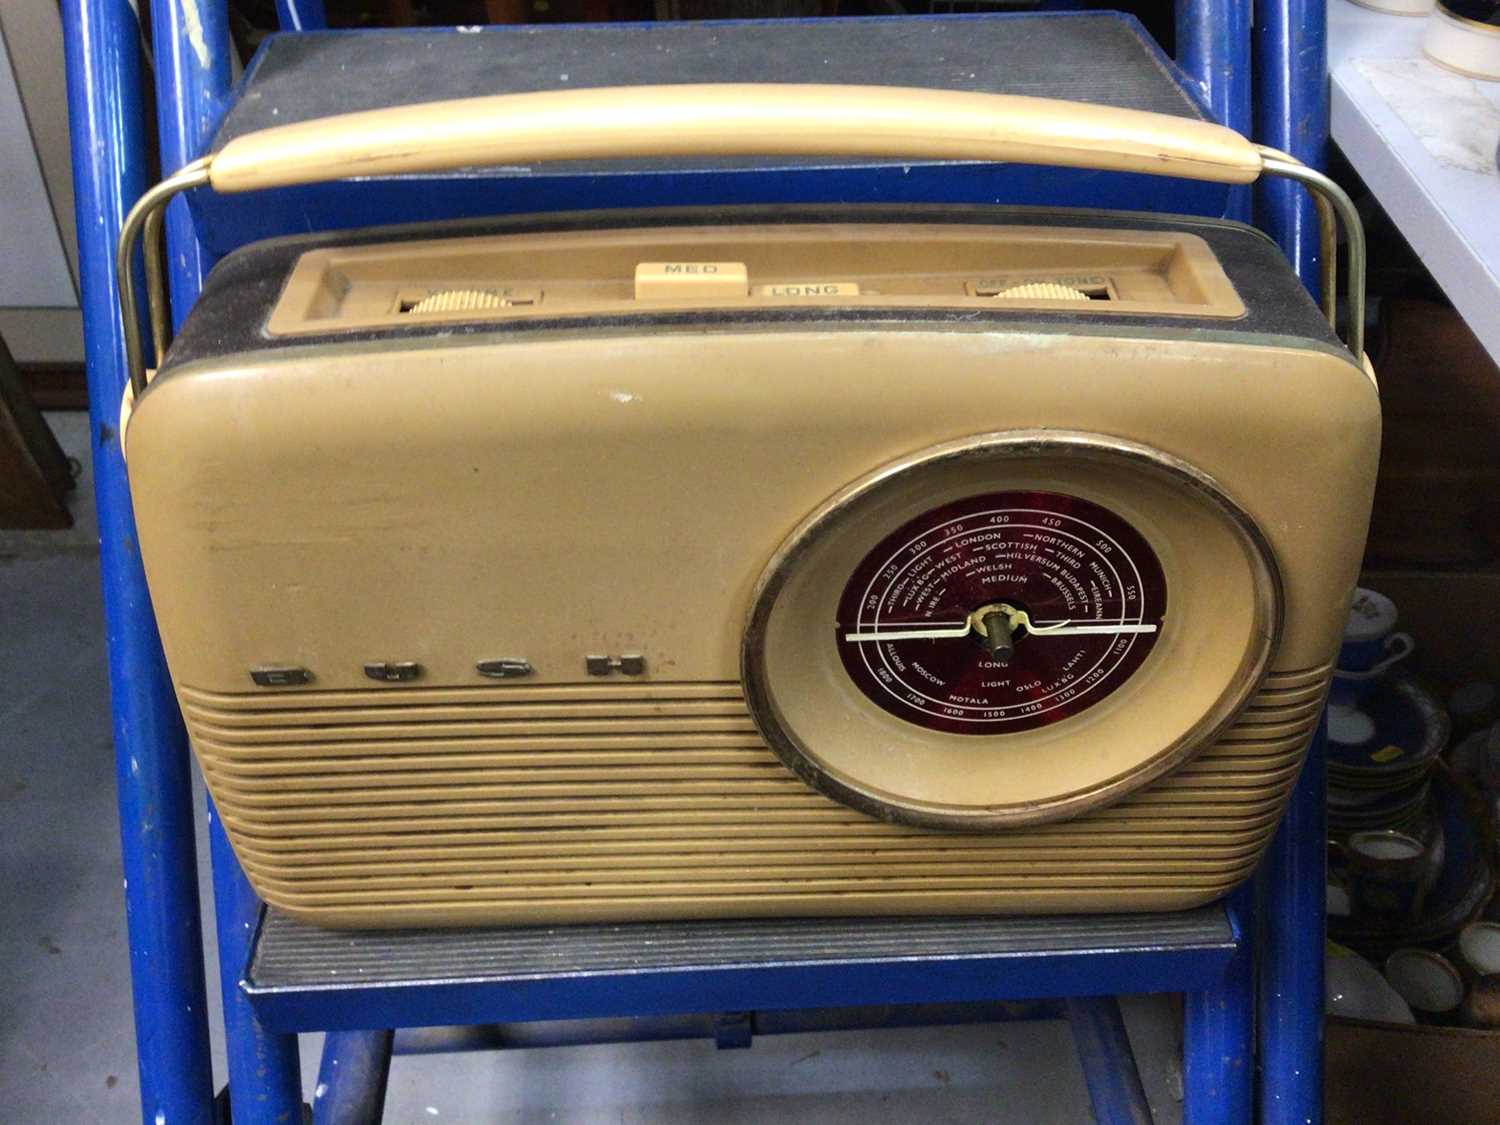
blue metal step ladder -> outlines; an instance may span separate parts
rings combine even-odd
[[[328,1030],[317,1122],[377,1121],[392,1048],[494,1045],[493,1035],[389,1030],[630,1016],[637,1034],[711,1034],[726,1046],[778,1031],[932,1020],[1067,1017],[1099,1121],[1150,1119],[1114,994],[1175,991],[1185,994],[1185,1121],[1304,1122],[1321,1117],[1322,747],[1317,745],[1255,885],[1214,906],[1178,914],[1123,917],[675,923],[334,936],[261,909],[210,810],[211,849],[234,1120],[239,1124],[301,1120],[296,1031]],[[214,1119],[188,750],[145,590],[115,426],[125,373],[111,264],[123,213],[148,185],[140,29],[128,0],[64,0],[87,352],[143,1121],[208,1123]],[[214,260],[235,246],[276,233],[487,213],[716,202],[1033,202],[1249,216],[1248,192],[1138,177],[1014,166],[764,163],[651,166],[323,185],[230,202],[209,197],[173,203],[167,218],[174,318],[180,322]],[[797,39],[861,37],[894,53],[901,82],[1081,97],[1215,118],[1316,165],[1325,142],[1322,2],[1265,0],[1257,10],[1253,101],[1249,0],[1184,0],[1177,5],[1177,61],[1166,59],[1133,20],[1099,13],[798,23]],[[605,84],[591,40],[683,44],[668,80],[687,81],[704,24],[325,33],[318,0],[277,0],[282,27],[231,90],[227,14],[222,4],[156,0],[151,4],[161,165],[169,172],[241,130],[355,108],[401,84],[370,80],[386,59],[415,48],[443,53],[450,63],[413,71],[402,100],[431,98],[504,60],[511,88]],[[1260,188],[1255,211],[1309,285],[1316,285],[1316,224],[1292,184]],[[1109,69],[1111,50],[1132,52],[1156,77],[1135,86],[1088,82]],[[735,36],[777,36],[772,23],[716,26],[726,47],[713,75],[736,66]],[[946,39],[950,49],[923,56],[958,64],[924,71],[898,40],[918,34]],[[1057,49],[1018,53],[1001,21],[1024,19]],[[871,81],[852,53],[849,68],[819,80]],[[550,65],[571,51],[596,77]],[[872,1016],[867,1005],[912,1005]]]

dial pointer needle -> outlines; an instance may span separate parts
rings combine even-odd
[[[1101,622],[1074,625],[1071,620],[1045,624],[1032,621],[1025,610],[1007,606],[1012,627],[1023,626],[1029,635],[1047,636],[1093,634],[1149,634],[1159,631],[1156,624],[1133,624],[1122,622],[1105,623]]]
[[[1024,627],[1027,634],[1041,636],[1151,634],[1159,631],[1156,624],[1108,623],[1095,622],[1075,625],[1069,620],[1047,624],[1033,623],[1025,611],[1002,603],[976,612],[962,623],[934,625],[923,622],[921,628],[906,628],[890,626],[869,631],[845,633],[845,642],[871,642],[909,640],[956,639],[968,636],[976,627],[976,618],[1002,612],[1009,620],[1010,628]],[[979,626],[986,637],[988,632]]]
[[[1091,634],[1150,634],[1158,631],[1158,626],[1154,624],[1128,624],[1122,623],[1073,625],[1068,620],[1054,625],[1043,625],[1027,622],[1028,635],[1049,636]]]
[[[889,628],[866,632],[846,633],[843,639],[847,642],[857,642],[918,639],[954,639],[968,636],[973,625],[969,620],[959,624],[913,629],[897,629]]]

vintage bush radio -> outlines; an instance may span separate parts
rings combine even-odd
[[[1269,838],[1316,724],[1367,527],[1379,436],[1378,394],[1361,357],[1362,242],[1346,197],[1319,175],[1213,124],[1036,99],[890,88],[709,86],[512,95],[307,122],[237,139],[143,198],[121,239],[122,290],[133,371],[126,448],[140,543],[169,664],[198,759],[245,872],[270,904],[328,926],[398,926],[711,916],[1148,910],[1184,907],[1217,897],[1248,875]],[[1268,171],[1298,178],[1325,198],[1325,256],[1331,269],[1333,206],[1350,226],[1355,302],[1350,354],[1263,235],[1225,220],[988,208],[794,208],[578,215],[275,240],[224,259],[147,386],[128,270],[133,239],[146,227],[154,322],[165,337],[156,228],[164,199],[191,185],[231,191],[313,180],[543,159],[703,153],[937,156],[1102,167],[1245,183]]]

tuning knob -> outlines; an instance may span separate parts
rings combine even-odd
[[[996,294],[997,299],[1053,300],[1086,301],[1090,299],[1087,293],[1075,288],[1054,282],[1030,282],[1011,287]]]
[[[412,314],[483,311],[505,307],[505,301],[500,295],[487,290],[465,289],[452,289],[433,293],[414,304],[407,311]]]

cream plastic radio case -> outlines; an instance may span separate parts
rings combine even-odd
[[[1377,390],[1266,237],[1234,222],[1098,213],[903,207],[604,213],[276,240],[238,250],[219,265],[154,377],[126,399],[128,471],[150,591],[192,744],[238,858],[268,903],[321,925],[385,927],[716,916],[1157,910],[1211,901],[1247,876],[1268,842],[1316,725],[1366,529],[1380,433]],[[1213,127],[1044,102],[1035,128],[1001,96],[949,94],[984,124],[961,153],[1248,180],[1284,160]],[[940,146],[859,116],[884,94],[842,90],[802,148],[775,129],[774,96],[748,89],[769,120],[763,135],[732,141],[683,120],[685,100],[629,90],[635,133],[551,122],[563,142],[531,157],[698,150],[878,152]],[[311,156],[306,125],[245,138],[189,174],[221,191],[342,175],[430,106],[331,129],[348,150]],[[448,137],[394,170],[499,160],[513,96],[437,118],[473,122],[476,150]]]

